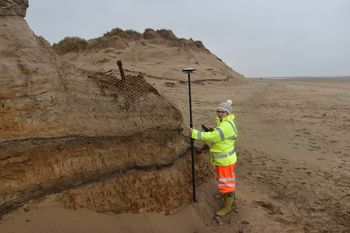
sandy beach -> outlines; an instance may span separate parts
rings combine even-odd
[[[293,18],[265,2],[262,10],[259,4],[245,4],[250,14],[242,14],[249,19],[244,26],[236,13],[239,28],[227,24],[234,32],[233,40],[229,39],[226,24],[216,23],[203,14],[210,23],[197,19],[201,27],[185,23],[194,32],[205,25],[205,31],[220,42],[208,43],[208,48],[201,40],[179,37],[169,28],[154,29],[146,27],[143,32],[123,28],[120,20],[104,19],[117,27],[96,37],[98,16],[97,11],[124,4],[113,2],[101,4],[92,12],[93,25],[79,17],[89,12],[70,5],[72,16],[95,33],[93,37],[64,36],[80,32],[50,21],[51,11],[59,12],[59,6],[66,10],[65,3],[55,3],[58,9],[42,3],[43,10],[33,10],[41,23],[47,21],[63,39],[57,43],[36,34],[26,20],[28,0],[5,0],[0,7],[0,233],[125,233],[130,232],[161,233],[350,233],[350,77],[271,77],[245,78],[249,74],[239,63],[247,58],[245,66],[257,73],[294,75],[301,74],[349,74],[345,56],[337,58],[347,47],[345,30],[341,30],[341,36],[322,28],[342,28],[339,20],[332,26],[333,13],[339,11],[339,17],[346,16],[346,3],[337,3],[337,7],[319,4],[312,18],[305,5],[291,8],[281,5],[292,13]],[[224,101],[231,100],[238,133],[236,143],[232,149],[232,136],[220,131],[222,147],[216,157],[221,159],[235,150],[238,158],[235,178],[221,177],[220,182],[231,182],[225,186],[236,187],[235,195],[225,197],[227,208],[235,196],[232,211],[220,218],[214,215],[223,205],[223,196],[219,194],[208,144],[196,140],[193,149],[190,137],[190,118],[187,74],[182,72],[184,67],[191,67],[192,108],[194,128],[214,127],[217,106]],[[307,36],[306,32],[316,33],[308,22],[305,30],[285,22],[294,18],[296,8],[305,12],[305,19],[313,21],[325,36]],[[261,28],[247,30],[252,22],[254,5],[259,11],[257,24],[271,26],[280,31],[277,21],[283,22],[284,44],[278,42],[278,33]],[[146,13],[147,20],[153,11],[138,11],[139,4],[131,8],[133,17]],[[259,22],[269,14],[264,13],[269,7],[273,12],[273,24]],[[214,54],[214,45],[222,45],[230,60],[221,53]],[[192,202],[193,192],[192,171],[196,179],[196,201]],[[277,60],[270,60],[273,48],[277,49]],[[345,49],[334,49],[338,42],[344,42]],[[316,19],[321,16],[328,20],[324,26]],[[326,10],[338,10],[327,14],[321,14],[322,5]],[[59,13],[58,21],[70,20],[68,13],[63,19]],[[239,41],[253,51],[250,56]],[[168,8],[164,14],[176,12],[175,8]],[[292,33],[296,27],[302,34]],[[142,10],[156,3],[147,3]],[[264,46],[268,46],[267,55],[263,51]],[[251,37],[240,41],[245,34]],[[174,22],[182,21],[176,15]],[[187,37],[194,34],[179,33]],[[225,34],[225,38],[220,36],[220,30]],[[277,20],[279,15],[286,20]],[[125,14],[122,21],[128,21]]]
[[[103,214],[84,209],[70,210],[58,208],[21,210],[19,214],[7,217],[0,222],[0,233],[43,232],[63,232],[67,233],[82,232],[213,232],[350,232],[350,168],[350,79],[333,79],[276,80],[250,80],[246,83],[238,85],[230,81],[205,81],[193,83],[193,115],[195,128],[199,128],[201,124],[211,125],[215,116],[215,109],[218,103],[228,98],[232,99],[240,135],[238,143],[239,158],[237,166],[237,210],[224,218],[222,226],[214,222],[212,214],[220,205],[221,201],[215,197],[216,192],[215,181],[197,187],[199,202],[185,206],[173,214],[166,216],[154,213],[126,214]],[[187,84],[174,81],[170,86],[168,80],[147,78],[148,82],[152,83],[163,96],[181,110],[186,122],[188,118]],[[192,80],[196,80],[195,73]]]

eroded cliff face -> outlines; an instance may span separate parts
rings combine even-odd
[[[60,68],[53,52],[49,50],[49,45],[42,39],[35,36],[22,17],[1,16],[0,19],[0,54],[1,58],[0,63],[1,70],[0,77],[1,82],[0,93],[0,129],[1,141],[24,139],[30,137],[45,137],[57,135],[56,130],[60,121],[60,110],[67,101],[66,93],[64,95],[63,72]]]
[[[76,74],[67,67],[64,71],[60,61],[44,39],[36,37],[22,17],[1,17],[0,31],[3,36],[0,39],[1,70],[0,77],[1,82],[0,103],[1,116],[0,121],[1,126],[0,131],[1,137],[0,141],[24,139],[34,137],[44,138],[49,137],[58,137],[70,135],[86,135],[93,136],[100,135],[104,136],[113,135],[118,131],[118,135],[132,135],[141,129],[145,130],[156,126],[162,128],[178,128],[181,124],[181,114],[174,108],[140,77],[132,77],[123,82],[115,76],[108,76],[108,80],[103,76],[94,74],[80,73]],[[133,105],[126,111],[127,103],[130,99]],[[132,93],[136,87],[137,92],[133,97]],[[153,114],[142,114],[153,111]]]
[[[20,16],[25,17],[26,13],[26,9],[28,8],[28,0],[3,0],[1,1],[0,2],[0,16]]]
[[[18,16],[0,16],[0,180],[0,216],[30,203],[43,202],[47,205],[58,204],[70,208],[86,207],[99,211],[112,211],[117,213],[124,211],[155,211],[168,213],[191,200],[191,186],[189,140],[183,134],[182,116],[178,110],[161,96],[141,75],[129,75],[123,80],[115,73],[89,73],[61,61],[45,40],[37,36],[32,32],[23,18]],[[209,168],[197,172],[198,185],[212,176],[207,156],[199,156],[197,162],[199,166]]]
[[[63,207],[74,208],[84,207],[102,211],[111,211],[115,212],[128,211],[137,212],[143,210],[168,213],[190,201],[191,193],[191,175],[188,145],[180,130],[172,130],[156,128],[128,136],[90,137],[85,136],[41,139],[30,139],[23,141],[14,141],[2,143],[0,162],[1,170],[0,187],[0,214],[6,213],[29,202],[45,198],[49,195],[54,194],[54,202],[60,203]],[[197,172],[197,182],[201,183],[212,176],[210,166],[207,160],[197,152],[197,164],[202,170]]]

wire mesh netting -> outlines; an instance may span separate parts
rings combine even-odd
[[[159,95],[158,91],[154,87],[147,83],[145,79],[143,74],[139,72],[128,71],[128,75],[124,75],[124,72],[122,68],[119,69],[119,73],[117,69],[105,71],[93,67],[89,67],[89,69],[86,69],[88,73],[88,78],[89,78],[95,81],[101,91],[104,95],[113,96],[121,102],[123,103],[122,109],[129,110],[136,102],[150,93],[155,93],[153,94]]]

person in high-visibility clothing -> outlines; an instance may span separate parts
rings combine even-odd
[[[207,130],[204,126],[205,131],[201,131],[194,129],[190,129],[192,138],[194,139],[212,143],[210,151],[212,156],[212,162],[215,167],[218,183],[219,192],[224,196],[224,206],[220,210],[216,212],[216,216],[223,216],[227,214],[231,211],[234,200],[236,186],[234,169],[237,158],[235,147],[235,142],[238,135],[234,121],[235,117],[232,111],[232,100],[226,100],[217,107],[216,128]]]

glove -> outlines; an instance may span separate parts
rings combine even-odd
[[[204,132],[212,132],[213,130],[213,128],[207,127],[206,126],[202,124],[203,125],[201,125]]]

